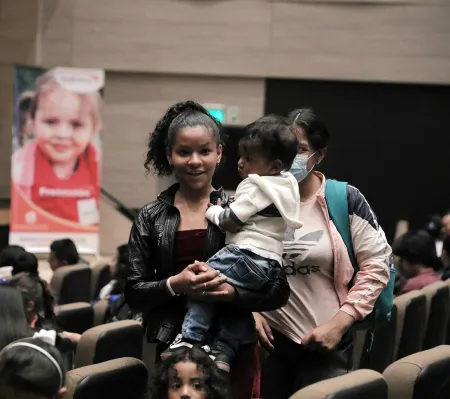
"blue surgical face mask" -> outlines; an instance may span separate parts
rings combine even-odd
[[[304,154],[300,154],[295,157],[290,170],[288,171],[298,180],[296,181],[300,182],[310,173],[313,168],[312,167],[309,171],[307,166],[308,160],[316,153],[314,153],[309,156],[308,156]]]

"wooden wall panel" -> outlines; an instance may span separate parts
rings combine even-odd
[[[148,1],[144,0],[120,1],[98,0],[94,2],[87,0],[77,0],[74,42],[74,65],[87,65],[92,66],[106,63],[110,69],[160,72],[226,75],[264,75],[266,71],[266,56],[269,48],[270,30],[270,4],[264,1],[252,0],[238,0],[205,2],[165,0]]]
[[[444,5],[448,4],[448,0],[280,0],[268,0],[274,3],[283,3],[306,4],[332,4],[349,5],[353,6],[358,5],[358,6],[373,5],[382,5],[386,4],[395,5],[402,5],[425,4],[429,4]]]
[[[103,186],[114,194],[121,201],[130,206],[139,207],[154,199],[161,188],[167,186],[167,182],[161,181],[151,175],[145,177],[143,163],[145,158],[148,135],[153,129],[156,123],[171,105],[178,101],[191,99],[203,102],[222,103],[242,108],[241,123],[249,123],[263,114],[264,84],[262,79],[214,78],[109,72],[106,77],[105,100],[105,127],[102,140],[104,153],[103,172]]]
[[[38,3],[34,1],[24,0],[0,0],[0,198],[8,198],[10,191],[10,159],[12,143],[13,101],[14,63],[34,63],[37,26]]]
[[[94,3],[88,0],[76,0],[73,61],[75,65],[96,66],[106,62],[110,69],[185,74],[268,77],[338,79],[436,83],[450,83],[450,77],[447,71],[450,55],[450,4],[445,0],[379,0],[330,0],[286,0],[246,0],[212,1],[158,0],[150,2],[143,0],[122,1],[99,0]]]
[[[36,62],[37,64],[48,67],[61,65],[66,66],[72,65],[73,43],[73,33],[75,21],[74,14],[75,0],[46,0],[41,2],[41,7],[38,20],[39,26],[39,44]]]
[[[0,63],[14,62],[21,63],[30,63],[34,62],[36,34],[38,29],[37,24],[38,4],[36,1],[24,0],[0,0]]]
[[[273,3],[272,37],[269,75],[278,77],[293,76],[315,78],[381,81],[450,83],[450,76],[448,72],[450,64],[450,6],[416,5],[350,5]]]
[[[12,134],[13,112],[13,102],[11,101],[13,97],[13,83],[14,71],[12,65],[0,64],[0,198],[8,198],[10,194],[10,160],[12,145]]]

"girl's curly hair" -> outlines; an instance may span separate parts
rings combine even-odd
[[[151,399],[167,399],[169,387],[169,373],[178,362],[191,362],[197,365],[197,369],[203,373],[205,389],[207,394],[207,399],[229,399],[229,384],[227,376],[223,372],[219,370],[209,356],[201,349],[196,347],[190,348],[183,347],[177,350],[165,361],[161,363],[154,374],[151,386],[152,388]]]
[[[152,170],[159,176],[168,176],[172,174],[172,169],[167,158],[167,153],[171,149],[176,133],[186,127],[203,126],[210,130],[216,139],[218,145],[221,144],[221,124],[213,117],[208,112],[203,106],[193,101],[177,102],[168,109],[166,113],[158,122],[153,132],[149,134],[148,149],[144,165],[148,173]]]

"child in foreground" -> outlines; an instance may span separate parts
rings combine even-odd
[[[183,347],[173,352],[170,357],[160,364],[156,372],[151,385],[152,389],[152,399],[229,399],[229,388],[228,380],[224,374],[219,371],[210,358],[202,349],[194,347],[192,348]]]
[[[287,226],[294,229],[300,228],[303,223],[299,220],[300,200],[297,180],[288,172],[297,153],[298,143],[296,136],[282,116],[266,116],[247,126],[245,135],[239,142],[240,158],[238,164],[238,172],[244,180],[238,186],[235,195],[235,201],[225,209],[218,205],[209,205],[206,214],[207,219],[226,232],[226,246],[207,261],[208,265],[225,275],[229,284],[263,293],[278,279],[281,271],[284,234]],[[203,345],[208,341],[213,318],[218,324],[218,334],[213,339],[211,354],[218,368],[228,372],[232,361],[241,344],[249,343],[254,332],[254,321],[250,313],[234,308],[230,311],[219,311],[215,304],[189,299],[188,310],[182,326],[182,332],[161,356],[164,360],[176,349],[185,346],[190,348],[194,345]],[[209,346],[203,346],[206,351],[210,351]]]

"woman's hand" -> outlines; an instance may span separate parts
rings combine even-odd
[[[217,290],[218,287],[226,281],[226,277],[220,275],[220,272],[213,269],[203,262],[195,262],[194,264],[189,264],[182,272],[170,278],[170,284],[173,290],[177,294],[185,294],[189,295],[196,294],[200,294],[207,291],[209,296],[218,296],[225,295],[228,293],[223,290]]]
[[[226,282],[226,277],[221,275],[219,272],[212,268],[207,264],[203,262],[196,261],[194,264],[202,268],[202,270],[207,270],[202,273],[216,273],[217,277],[213,280],[207,283],[206,286],[204,284],[200,286],[200,290],[195,291],[188,294],[190,297],[198,300],[214,302],[231,302],[234,298],[236,294],[235,288]]]
[[[351,327],[355,320],[353,317],[344,312],[339,311],[331,320],[315,328],[309,335],[302,339],[302,344],[312,346],[316,345],[324,349],[333,350],[340,343],[345,332]]]
[[[270,342],[274,340],[273,334],[272,336],[272,331],[267,321],[261,314],[257,313],[252,313],[255,320],[255,325],[259,340],[262,346],[263,346],[268,350],[273,350],[274,348],[273,344]]]

